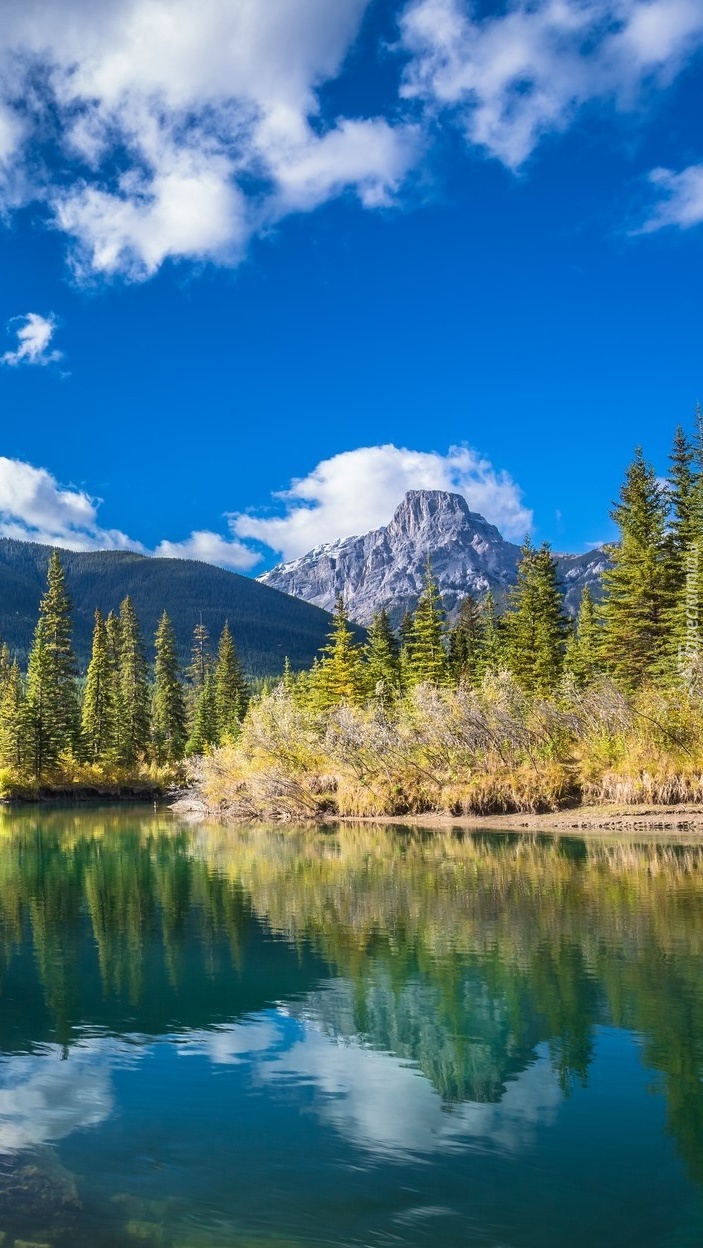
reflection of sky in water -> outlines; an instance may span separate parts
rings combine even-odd
[[[465,1103],[448,1109],[429,1082],[411,1065],[350,1039],[330,1035],[317,1019],[302,1012],[293,1016],[283,1006],[239,1022],[175,1037],[176,1052],[184,1058],[203,1057],[215,1068],[244,1066],[250,1086],[265,1092],[270,1099],[293,1087],[306,1090],[306,1102],[323,1126],[332,1127],[362,1150],[399,1157],[413,1153],[431,1153],[459,1147],[463,1141],[480,1139],[513,1153],[529,1143],[537,1127],[552,1122],[562,1095],[544,1053],[508,1085],[500,1104]],[[136,1044],[100,1036],[85,1039],[65,1057],[59,1046],[47,1046],[36,1054],[4,1057],[0,1062],[0,1153],[60,1140],[78,1130],[98,1127],[116,1111],[113,1072],[128,1067],[136,1070],[146,1057],[163,1047],[163,1042]],[[188,1082],[187,1066],[183,1067],[183,1082]]]

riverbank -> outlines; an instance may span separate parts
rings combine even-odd
[[[29,784],[3,794],[0,798],[0,805],[50,804],[55,803],[134,803],[153,802],[168,796],[168,790],[159,784],[134,782],[136,783],[114,785],[68,784],[47,785]]]
[[[425,827],[445,830],[450,828],[485,829],[534,833],[622,832],[657,831],[692,833],[703,838],[703,805],[673,804],[662,806],[643,804],[628,806],[610,804],[598,805],[583,805],[551,812],[465,815],[431,812],[402,815],[344,816],[328,813],[315,817],[305,814],[278,816],[278,822],[296,827],[313,824],[346,823]],[[209,806],[197,790],[182,794],[168,806],[170,810],[181,817],[244,826],[257,818],[228,808]]]

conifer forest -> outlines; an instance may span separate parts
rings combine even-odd
[[[5,644],[0,655],[0,777],[5,794],[28,792],[36,785],[109,784],[141,776],[164,782],[195,778],[209,804],[243,815],[273,814],[291,817],[443,811],[458,813],[553,809],[582,801],[659,802],[698,800],[703,796],[703,721],[698,623],[701,595],[698,561],[703,544],[703,455],[699,428],[695,442],[677,430],[667,482],[661,482],[638,448],[611,513],[619,531],[600,585],[584,589],[575,621],[566,615],[554,556],[546,543],[536,547],[526,538],[515,584],[504,602],[466,595],[455,623],[448,625],[429,558],[418,606],[394,632],[386,609],[379,612],[361,642],[340,596],[326,645],[310,669],[294,672],[288,662],[279,680],[259,682],[254,697],[228,623],[214,642],[201,622],[194,626],[190,664],[181,670],[172,623],[164,612],[155,634],[153,666],[130,597],[106,617],[97,609],[88,669],[79,673],[72,649],[71,605],[59,552],[53,552],[26,672]]]

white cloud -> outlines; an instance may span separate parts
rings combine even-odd
[[[410,55],[403,88],[405,98],[421,100],[431,110],[449,109],[456,114],[470,143],[482,147],[513,170],[519,168],[546,134],[565,131],[585,104],[605,101],[619,109],[631,109],[640,102],[644,89],[668,84],[695,50],[703,45],[703,0],[515,0],[495,16],[478,19],[469,0],[413,0],[401,20],[402,46]]]
[[[488,460],[466,446],[450,448],[446,455],[406,449],[391,444],[346,451],[320,463],[310,474],[296,481],[279,496],[285,505],[284,515],[264,517],[239,513],[230,518],[235,536],[259,541],[291,560],[321,544],[363,533],[387,523],[408,489],[443,489],[463,494],[472,509],[496,525],[506,537],[522,537],[532,524],[532,514],[524,505],[519,487],[506,472],[496,470]]]
[[[391,202],[417,154],[416,129],[377,118],[320,118],[319,88],[338,76],[370,0],[200,0],[105,0],[97,5],[84,0],[18,0],[5,6],[0,34],[0,163],[4,160],[6,197],[11,199],[9,171],[30,170],[37,158],[36,138],[55,133],[62,180],[55,184],[47,165],[24,195],[44,198],[57,226],[75,241],[74,265],[79,275],[121,273],[134,279],[148,277],[169,257],[236,263],[252,234],[292,211],[306,211],[349,189],[368,207]],[[25,101],[21,118],[16,101]]]
[[[178,542],[163,540],[152,553],[156,556],[169,558],[192,559],[232,569],[243,571],[251,569],[261,559],[259,554],[236,540],[229,540],[213,532],[200,530],[192,532],[188,539]]]
[[[48,471],[22,461],[0,457],[0,537],[32,541],[76,551],[111,550],[127,550],[173,558],[195,559],[233,569],[249,570],[261,557],[240,542],[207,531],[197,531],[181,542],[162,541],[153,552],[120,530],[103,528],[98,522],[98,502],[84,491],[71,487],[62,487]]]
[[[693,165],[678,173],[662,168],[654,170],[650,175],[650,181],[659,193],[660,198],[648,219],[637,233],[650,233],[668,226],[687,228],[703,223],[703,165]]]
[[[12,366],[26,364],[43,366],[58,361],[62,358],[62,352],[49,348],[56,329],[56,320],[51,316],[45,317],[35,312],[13,318],[8,325],[8,330],[17,336],[17,348],[13,351],[7,351],[0,358],[0,363]]]

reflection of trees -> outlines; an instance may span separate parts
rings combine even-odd
[[[59,812],[0,816],[0,973],[5,981],[18,971],[23,933],[31,935],[35,973],[42,986],[42,1006],[64,1044],[79,1019],[119,1029],[158,1031],[178,1025],[200,1026],[303,993],[331,1033],[351,1036],[417,1064],[447,1101],[500,1099],[507,1081],[532,1060],[537,1043],[547,1044],[563,1087],[587,1078],[597,1025],[611,1023],[640,1032],[646,1064],[661,1074],[671,1131],[692,1169],[703,1179],[703,987],[699,981],[703,941],[703,847],[421,833],[364,825],[329,832],[273,829],[184,829],[168,818]],[[334,992],[312,990],[325,965],[343,979]],[[39,1013],[23,1029],[36,1037]],[[27,983],[32,969],[26,956],[21,971]]]

